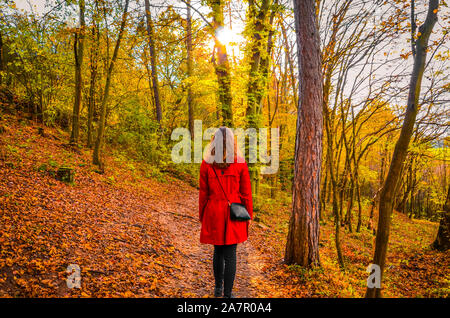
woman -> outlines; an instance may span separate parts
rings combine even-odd
[[[200,168],[199,217],[201,224],[200,243],[214,245],[213,266],[215,281],[214,296],[231,298],[236,269],[236,250],[237,244],[246,241],[248,237],[248,229],[250,221],[235,221],[230,219],[227,197],[231,203],[237,202],[244,204],[252,220],[253,213],[252,197],[250,179],[247,165],[238,148],[233,133],[230,128],[222,127],[217,130],[212,139]]]

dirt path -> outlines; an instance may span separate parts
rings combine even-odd
[[[199,244],[200,224],[198,217],[198,190],[187,183],[171,177],[161,180],[141,177],[146,171],[129,170],[124,163],[113,156],[105,156],[107,170],[105,174],[98,174],[90,164],[90,153],[67,148],[65,142],[67,136],[47,138],[56,134],[51,128],[46,130],[46,137],[37,134],[37,127],[29,126],[22,127],[14,120],[10,120],[7,131],[0,136],[0,217],[2,251],[0,262],[0,296],[35,297],[211,297],[213,292],[212,246]],[[238,246],[238,261],[234,292],[237,297],[258,297],[259,293],[254,280],[260,277],[262,259],[250,240]],[[75,169],[76,183],[69,185],[55,180],[53,170],[64,162],[69,162]],[[81,270],[83,288],[69,290],[66,283],[66,269],[69,264],[78,264]],[[20,145],[11,152],[5,145]]]
[[[169,186],[168,191],[170,198],[164,199],[165,203],[159,202],[152,207],[157,216],[157,220],[166,231],[178,255],[175,257],[177,270],[173,270],[173,276],[166,278],[165,282],[160,288],[161,293],[172,297],[212,297],[214,282],[212,267],[213,246],[199,243],[200,223],[198,219],[198,190],[180,183],[175,189]],[[256,283],[263,277],[259,270],[263,264],[263,259],[258,251],[252,244],[251,236],[252,232],[250,228],[250,240],[238,245],[237,254],[237,272],[233,292],[236,297],[258,297],[259,293]]]

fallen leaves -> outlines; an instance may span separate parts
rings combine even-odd
[[[211,297],[213,282],[211,263],[212,248],[198,242],[199,224],[196,219],[198,190],[174,178],[162,183],[145,177],[145,166],[130,170],[121,158],[106,156],[106,175],[99,175],[90,163],[90,154],[87,150],[74,152],[60,142],[68,137],[46,128],[46,138],[37,134],[37,130],[17,124],[17,120],[11,120],[0,138],[0,214],[0,297]],[[331,218],[321,227],[320,254],[322,267],[310,270],[284,265],[282,261],[290,210],[288,205],[274,201],[266,204],[258,215],[264,223],[253,223],[250,229],[250,240],[238,246],[238,270],[235,286],[236,295],[244,297],[363,297],[367,275],[365,269],[371,260],[373,245],[371,231],[365,229],[360,233],[342,233],[342,250],[348,266],[345,272],[338,269],[334,244],[334,227]],[[386,297],[449,297],[449,253],[440,253],[426,248],[435,236],[436,224],[428,221],[410,220],[402,215],[394,214],[386,274]],[[75,183],[71,185],[56,181],[52,173],[60,165],[70,165],[76,172]],[[80,266],[81,289],[67,287],[67,267],[70,263]]]
[[[54,139],[47,140],[37,136],[38,142],[29,145],[33,149],[15,148],[22,159],[22,164],[9,169],[0,161],[0,241],[2,247],[0,253],[0,296],[27,297],[127,297],[143,295],[154,297],[161,296],[158,291],[158,283],[172,270],[170,252],[166,253],[164,245],[170,244],[157,223],[151,207],[157,199],[152,191],[135,190],[124,182],[117,186],[105,183],[100,175],[93,172],[86,154],[72,154],[73,165],[77,171],[75,185],[69,185],[55,180],[51,174],[32,168],[40,162],[51,160],[62,165],[67,159],[67,151]],[[69,264],[78,264],[81,269],[82,290],[66,288],[66,269]],[[30,138],[35,129],[8,129],[7,144],[21,143]],[[115,172],[124,175],[122,180],[127,181],[127,171]],[[139,250],[152,250],[154,253],[138,253]]]

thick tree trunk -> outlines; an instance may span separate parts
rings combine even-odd
[[[252,39],[250,43],[251,50],[250,48],[251,55],[250,60],[249,79],[247,91],[247,108],[246,115],[249,127],[259,127],[261,119],[260,117],[258,101],[260,101],[264,87],[260,84],[261,68],[261,61],[264,47],[263,43],[263,36],[262,34],[265,29],[265,22],[269,7],[269,0],[264,0],[261,2],[259,12],[257,11],[257,7],[254,1],[250,0],[249,3],[249,20],[251,24],[252,34]]]
[[[146,18],[147,26],[146,24],[147,29],[149,44],[151,67],[152,84],[154,101],[155,104],[156,116],[157,121],[160,123],[162,118],[162,113],[160,97],[159,93],[158,74],[156,64],[156,55],[154,43],[153,24],[151,17],[149,0],[145,0],[145,4]]]
[[[233,124],[232,99],[231,90],[231,82],[230,69],[226,46],[219,41],[217,37],[215,37],[215,45],[213,57],[213,62],[218,81],[219,91],[219,100],[222,119],[222,124],[225,126],[231,127]],[[214,33],[224,27],[224,0],[211,0],[210,5],[212,9],[213,19],[213,23]],[[217,59],[216,55],[217,52]]]
[[[319,244],[319,210],[322,151],[322,121],[323,93],[319,36],[316,20],[315,0],[294,0],[294,8],[296,32],[298,51],[299,79],[299,102],[298,106],[297,129],[295,148],[295,159],[293,193],[293,207],[289,225],[285,257],[286,263],[291,264],[295,263],[307,267],[312,267],[320,264],[318,244]]]
[[[273,45],[273,31],[271,27],[276,12],[277,0],[273,3],[269,0],[262,0],[258,7],[254,0],[249,0],[249,22],[252,33],[251,41],[249,41],[250,60],[249,79],[247,89],[247,106],[246,113],[247,127],[258,129],[262,124],[262,99],[266,91],[266,87],[269,71],[270,57]],[[259,183],[260,177],[259,170],[256,164],[249,163],[249,170],[252,186],[252,193],[254,202],[254,206],[259,206]],[[271,4],[273,9],[270,10]],[[270,16],[268,20],[269,12]]]
[[[98,127],[96,140],[93,155],[93,164],[99,165],[102,170],[104,164],[101,162],[100,155],[103,142],[103,137],[105,128],[106,120],[106,111],[109,92],[114,65],[117,58],[121,40],[122,38],[125,27],[128,12],[128,8],[129,0],[125,0],[125,5],[121,23],[118,37],[116,43],[111,61],[108,68],[106,81],[103,96],[101,107],[100,121]]]
[[[84,43],[85,21],[85,0],[79,0],[80,20],[80,27],[77,31],[75,35],[74,49],[75,63],[75,97],[72,118],[72,130],[70,139],[70,143],[77,144],[79,139],[79,123],[81,103],[82,83],[82,67],[84,51]]]
[[[449,187],[445,204],[444,209],[444,214],[441,219],[436,239],[432,245],[433,248],[441,251],[445,251],[450,249],[450,187]]]
[[[405,117],[400,135],[395,147],[388,174],[380,195],[379,217],[377,231],[375,250],[373,264],[380,266],[380,281],[382,280],[386,258],[394,199],[396,187],[407,152],[408,147],[412,134],[418,110],[418,104],[420,93],[422,77],[425,69],[428,41],[433,28],[437,20],[437,13],[439,0],[430,0],[426,19],[423,25],[419,29],[419,36],[415,44],[416,51],[409,89],[409,92]],[[381,297],[381,288],[371,288],[367,287],[366,294],[366,298]]]
[[[267,84],[269,76],[269,69],[272,52],[273,46],[273,38],[275,30],[273,27],[274,20],[278,5],[278,0],[275,0],[272,4],[272,9],[270,12],[269,20],[266,24],[266,32],[268,32],[267,40],[267,44],[265,49],[266,53],[261,56],[260,63],[260,71],[262,78],[262,82],[259,89],[260,93],[256,97],[256,104],[258,108],[258,112],[262,114],[262,99],[266,93]]]

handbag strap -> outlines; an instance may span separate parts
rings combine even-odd
[[[228,198],[225,191],[224,190],[224,189],[213,166],[211,164],[211,167],[213,170],[215,174],[221,188],[225,196],[227,201],[228,201],[228,205],[231,205],[229,200],[228,199]]]

